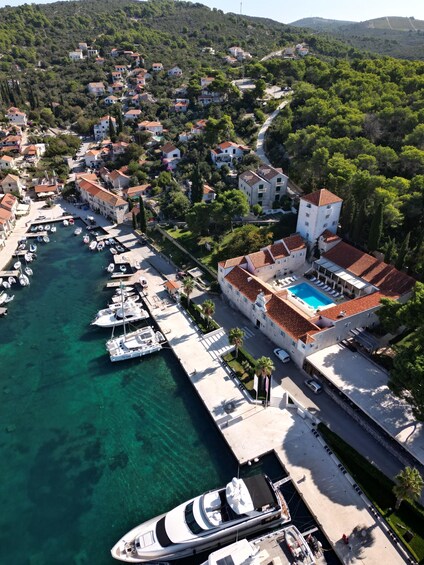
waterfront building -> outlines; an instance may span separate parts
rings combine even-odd
[[[90,208],[115,222],[116,224],[120,224],[124,222],[125,215],[128,210],[128,204],[122,197],[106,189],[93,180],[93,175],[86,175],[82,174],[77,176],[75,183],[76,187],[80,194],[82,200],[88,204]]]

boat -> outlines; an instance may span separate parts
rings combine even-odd
[[[110,243],[108,239],[107,239],[105,240],[104,241],[104,242],[106,246],[110,246]]]
[[[131,298],[132,299],[135,301],[139,299],[139,295],[138,297],[135,293],[131,292],[131,293],[124,295],[124,300]],[[117,295],[112,297],[112,303],[119,304],[122,300],[122,299],[121,295]]]
[[[45,240],[43,240],[43,236],[39,235],[37,236],[37,240],[40,244],[41,243]]]
[[[102,251],[104,249],[105,245],[102,241],[97,243],[97,251]]]
[[[74,225],[75,221],[74,223],[74,218],[72,217],[70,217],[68,221],[70,225]]]
[[[29,249],[31,253],[35,253],[37,250],[37,245],[35,244],[31,244]]]
[[[20,245],[19,243],[18,250],[24,250],[26,248],[26,244],[25,243],[21,243]]]
[[[115,267],[114,263],[110,263],[107,268],[106,267],[107,272],[111,273],[113,272]]]
[[[122,246],[118,245],[117,244],[116,249],[119,253],[125,252],[125,250]]]
[[[99,327],[110,328],[116,326],[121,326],[125,323],[134,323],[149,318],[149,313],[138,304],[128,301],[124,306],[116,309],[106,309],[108,311],[95,318],[91,324]]]
[[[8,296],[6,292],[2,291],[0,293],[0,305],[6,302],[7,298],[7,296]]]
[[[43,225],[39,225],[37,229],[39,230],[37,231],[41,231],[40,232],[44,230],[44,226]]]
[[[24,256],[25,260],[25,261],[30,262],[32,262],[34,257],[35,256],[31,253],[26,252]]]
[[[50,224],[46,224],[44,228],[46,232],[47,231],[50,231],[51,227]]]
[[[20,269],[22,265],[20,261],[16,261],[18,262],[15,262],[13,266],[15,270],[19,270]]]
[[[89,249],[93,251],[94,250],[97,248],[97,242],[95,241],[91,241],[89,244]]]
[[[11,288],[11,284],[7,281],[5,279],[2,283],[2,287],[6,289],[10,289]]]
[[[236,565],[266,565],[270,563],[280,563],[280,565],[289,565],[293,563],[301,563],[305,565],[315,565],[315,558],[307,542],[298,529],[293,524],[270,533],[250,540],[243,539],[225,547],[219,549],[211,553],[206,561],[200,565],[221,565],[230,563]],[[291,535],[297,540],[298,545],[296,549],[297,557],[287,554],[284,544]]]
[[[110,252],[114,255],[118,254],[117,253],[117,250],[113,247],[110,247]]]
[[[112,362],[127,360],[140,357],[146,355],[159,351],[162,347],[161,343],[160,343],[153,327],[148,326],[112,339],[107,341],[106,346]]]
[[[3,302],[5,303],[9,303],[9,302],[13,301],[13,300],[15,296],[13,295],[7,295],[6,293],[6,297]]]
[[[81,227],[77,227],[76,229],[75,227],[74,234],[76,236],[77,236],[81,234],[82,233],[82,229]]]
[[[17,282],[15,277],[11,276],[9,278],[8,276],[8,281],[10,285],[15,284],[17,283],[15,282]]]
[[[293,524],[285,529],[285,541],[289,550],[293,557],[296,562],[300,562],[313,565],[315,562],[314,556],[307,542],[303,536],[297,528]]]
[[[98,312],[96,315],[96,318],[118,310],[118,309],[122,308],[122,306],[121,302],[117,303],[108,304],[108,307],[100,310]],[[135,304],[139,299],[138,295],[137,297],[132,297],[124,300],[124,308],[131,306],[139,306]]]
[[[56,226],[52,226],[51,228],[51,232],[53,233],[57,231],[57,230]]]
[[[25,274],[29,276],[32,276],[33,274],[33,270],[29,267],[25,267],[24,270]]]
[[[127,269],[126,265],[122,264],[120,266],[120,271],[124,273],[128,270]]]
[[[139,282],[142,287],[143,288],[147,288],[148,284],[148,282],[146,278],[142,277],[140,277],[139,280]]]
[[[83,239],[83,243],[85,244],[89,244],[90,242],[90,238],[87,234],[85,235],[84,235]]]
[[[212,490],[185,502],[168,512],[151,519],[136,527],[119,540],[111,551],[113,558],[126,562],[139,563],[161,560],[175,560],[189,557],[206,550],[212,550],[238,539],[289,521],[291,517],[286,503],[281,493],[266,475],[261,474],[241,479],[235,477],[223,488]]]
[[[63,220],[63,224],[66,228],[69,224],[69,221],[66,219]]]
[[[47,235],[46,234],[43,238],[44,243],[48,243],[50,240],[49,236]]]
[[[28,286],[30,283],[28,276],[24,274],[21,274],[19,277],[19,281],[22,287],[23,286]]]
[[[36,225],[32,225],[30,229],[30,232],[35,232],[37,231],[37,227]]]

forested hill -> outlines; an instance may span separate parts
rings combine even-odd
[[[101,55],[109,52],[112,47],[131,50],[136,49],[143,55],[161,60],[164,64],[185,63],[195,66],[199,64],[199,47],[212,46],[216,51],[225,54],[228,47],[235,44],[247,50],[256,58],[260,58],[269,52],[300,41],[307,41],[315,52],[332,56],[343,56],[353,49],[336,40],[316,37],[312,33],[292,28],[271,20],[230,14],[198,4],[165,0],[150,0],[144,3],[133,0],[85,0],[76,2],[70,1],[47,4],[0,8],[0,71],[10,72],[10,64],[17,65],[19,69],[29,69],[37,65],[46,68],[50,65],[63,63],[69,51],[75,48],[79,42],[85,42],[99,50]]]
[[[409,17],[392,17],[388,16],[360,22],[350,22],[312,17],[295,21],[290,25],[309,29],[317,33],[325,33],[342,40],[357,48],[364,49],[381,54],[400,58],[424,60],[424,21]]]

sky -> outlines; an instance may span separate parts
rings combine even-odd
[[[331,0],[302,0],[298,2],[285,2],[279,0],[229,0],[200,0],[200,3],[223,10],[225,12],[232,12],[239,13],[242,6],[242,13],[246,15],[266,17],[285,23],[289,23],[305,17],[318,17],[341,20],[354,21],[361,21],[386,16],[404,16],[424,20],[424,0],[406,0],[402,1],[396,0],[353,0],[349,1]],[[25,3],[24,0],[0,0],[0,7],[7,5],[14,6]],[[27,1],[26,3],[50,3],[50,0],[39,0],[35,2]]]

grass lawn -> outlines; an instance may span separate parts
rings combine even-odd
[[[373,503],[393,530],[419,563],[424,563],[424,510],[420,505],[403,501],[399,510],[395,510],[395,497],[392,491],[394,483],[361,455],[324,425],[319,423],[318,430],[328,444],[367,496]],[[414,536],[408,544],[405,540],[404,535],[409,530]]]
[[[200,239],[205,240],[205,238],[201,238],[193,235],[188,229],[172,228],[167,230],[167,233],[195,257],[208,267],[216,271],[217,265],[213,258],[213,251],[207,250],[206,246],[198,244]],[[211,242],[212,238],[210,238]]]

